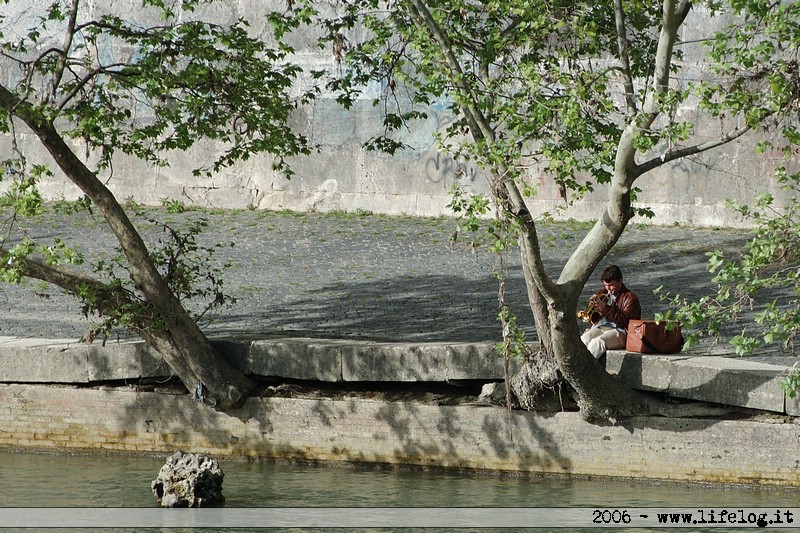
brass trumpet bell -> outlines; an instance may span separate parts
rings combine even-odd
[[[584,322],[588,322],[591,320],[591,316],[595,311],[595,307],[601,303],[607,303],[609,298],[609,293],[603,293],[594,295],[590,298],[586,308],[577,312],[577,317]]]

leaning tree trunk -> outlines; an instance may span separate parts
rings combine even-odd
[[[172,332],[181,327],[180,323],[173,322],[169,328],[152,327],[153,316],[160,316],[164,313],[148,303],[147,307],[142,308],[127,325],[163,356],[173,371],[193,393],[203,396],[204,389],[207,395],[203,400],[223,408],[235,405],[243,399],[243,392],[249,391],[253,386],[246,377],[243,382],[224,360],[220,366],[218,357],[202,332],[189,331],[185,337],[195,349],[189,355],[200,361],[208,361],[199,373],[195,371],[190,360],[180,349],[187,341],[177,340]],[[60,287],[67,292],[76,296],[88,290],[94,297],[93,306],[100,315],[114,315],[117,309],[128,308],[133,304],[140,308],[140,303],[134,301],[127,292],[62,265],[50,265],[39,259],[28,256],[21,267],[26,277],[35,278]],[[197,326],[184,311],[184,316],[190,320],[189,327],[193,329]],[[198,391],[197,383],[205,384]],[[0,248],[0,253],[6,252]]]
[[[580,332],[574,315],[555,310],[551,311],[551,329],[553,354],[565,378],[576,391],[578,404],[582,417],[589,421],[610,420],[652,411],[652,402],[642,394],[632,389],[615,377],[609,374],[591,354],[580,339]]]
[[[140,332],[145,340],[160,353],[189,391],[199,393],[204,401],[221,409],[238,406],[255,387],[255,383],[225,360],[216,350],[171,290],[152,261],[146,246],[125,212],[111,192],[83,162],[77,157],[52,124],[37,116],[28,105],[20,101],[4,88],[0,86],[0,105],[14,113],[30,127],[67,177],[78,186],[101,212],[114,233],[128,261],[130,276],[135,286],[164,321],[165,327],[159,331]]]
[[[526,365],[528,372],[540,372],[539,387],[551,386],[552,380],[562,376],[575,390],[581,414],[587,420],[601,420],[623,416],[627,416],[654,409],[650,400],[609,374],[590,353],[581,340],[576,316],[577,300],[584,285],[584,277],[577,272],[592,272],[603,254],[592,248],[609,249],[622,233],[628,218],[629,206],[622,200],[617,210],[610,210],[617,215],[615,224],[608,221],[598,223],[592,231],[596,235],[587,239],[572,256],[565,266],[559,283],[553,283],[544,271],[535,226],[530,216],[524,212],[520,218],[521,226],[520,247],[529,300],[542,346],[536,357],[540,359],[535,365]]]
[[[549,312],[554,356],[565,377],[576,390],[582,415],[587,419],[594,420],[658,411],[657,403],[628,387],[607,373],[591,355],[581,341],[574,313],[577,298],[587,279],[622,234],[633,215],[630,196],[634,181],[645,170],[638,167],[635,160],[637,135],[651,126],[659,115],[659,97],[668,91],[671,61],[678,31],[692,5],[688,0],[664,0],[662,11],[662,26],[659,37],[653,73],[653,79],[641,111],[637,113],[634,105],[630,108],[631,116],[619,139],[606,210],[569,259],[563,269],[557,285],[549,285]],[[624,16],[617,2],[616,16]],[[531,235],[531,227],[527,224],[527,234]],[[624,34],[619,34],[619,40],[625,41]],[[542,275],[537,280],[544,284]]]
[[[547,310],[547,303],[536,284],[530,266],[529,255],[529,247],[525,239],[520,239],[520,251],[524,276],[530,308],[533,314],[538,340],[538,348],[527,353],[522,365],[511,379],[511,388],[520,407],[527,410],[547,410],[563,405],[562,388],[563,376],[554,357],[552,347],[552,337],[550,333],[550,319]]]

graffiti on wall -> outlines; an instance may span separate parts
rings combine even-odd
[[[478,178],[480,174],[479,170],[463,162],[459,162],[451,157],[437,153],[435,156],[431,157],[426,161],[425,170],[427,179],[434,183],[442,183],[447,190],[454,184],[473,184]]]

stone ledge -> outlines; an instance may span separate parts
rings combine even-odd
[[[499,380],[503,378],[502,360],[497,354],[492,343],[383,343],[316,339],[288,338],[284,339],[249,341],[215,341],[216,345],[227,359],[243,372],[259,376],[329,382],[352,381],[392,382],[442,382],[454,380]],[[143,342],[108,343],[105,347],[74,342],[52,340],[46,343],[13,342],[6,338],[0,342],[0,383],[69,383],[82,384],[100,381],[135,380],[144,377],[168,377],[172,373],[158,354]]]
[[[478,344],[456,343],[382,344],[352,344],[344,351],[342,362],[343,381],[413,382],[422,381],[444,382],[455,380],[488,380],[503,379],[502,361],[491,343]]]
[[[793,416],[800,415],[799,402],[788,400],[780,386],[781,379],[792,365],[800,359],[792,357],[747,357],[693,356],[689,354],[664,355],[660,354],[641,354],[622,351],[608,351],[605,369],[610,373],[617,374],[619,378],[633,388],[641,390],[664,392],[675,397],[789,414]]]
[[[223,354],[238,368],[246,373],[265,377],[327,382],[442,382],[468,380],[498,381],[503,379],[502,359],[497,355],[493,343],[384,343],[317,339],[287,338],[252,341],[219,340],[214,342]],[[665,355],[646,355],[620,351],[608,351],[606,369],[634,388],[667,393],[675,397],[789,414],[800,417],[800,400],[786,398],[779,381],[799,358],[774,356],[741,358],[685,354]],[[0,337],[0,383],[60,383],[83,384],[106,381],[133,381],[144,377],[165,378],[172,374],[160,356],[143,342],[109,343],[105,346],[54,340],[35,342]]]
[[[104,347],[100,345],[89,345],[73,342],[51,340],[50,343],[38,343],[24,342],[20,345],[9,342],[0,343],[0,382],[57,383],[83,383],[135,379],[143,377],[165,377],[171,374],[168,365],[143,342],[108,344]]]

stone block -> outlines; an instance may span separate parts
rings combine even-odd
[[[624,382],[635,389],[666,392],[676,397],[790,414],[800,416],[800,402],[785,397],[780,385],[781,378],[798,359],[790,357],[739,357],[695,356],[687,354],[664,355],[638,354],[622,351],[609,351],[607,355],[606,368],[609,373],[616,374]]]
[[[781,366],[782,370],[779,376],[779,382],[800,366],[800,357],[772,356],[771,357],[759,358],[757,360]],[[800,391],[797,391],[794,398],[790,398],[788,394],[784,393],[784,409],[785,413],[791,416],[800,416]]]
[[[479,343],[475,344],[460,343],[449,345],[449,352],[448,357],[451,364],[448,379],[453,380],[486,380],[503,379],[503,359],[501,355],[495,348],[495,343]],[[512,376],[519,368],[519,364],[512,359],[509,366],[509,372]]]
[[[794,398],[790,398],[787,394],[785,397],[785,413],[791,416],[800,417],[800,395],[796,395]]]
[[[287,339],[282,340],[256,341],[250,344],[246,357],[246,370],[253,374],[263,376],[275,376],[293,379],[314,380],[333,382],[342,381],[342,353],[350,343],[334,341],[324,341],[313,339]]]
[[[80,343],[39,345],[16,345],[8,344],[0,345],[0,382],[59,383],[71,383],[76,384],[105,381],[136,379],[143,377],[163,377],[171,375],[171,371],[161,357],[143,342],[132,343],[96,344],[88,345]]]
[[[447,381],[448,345],[443,343],[412,344],[364,343],[350,345],[343,351],[342,364],[342,376],[344,381],[396,381],[401,382],[424,381]]]
[[[170,368],[158,353],[143,342],[134,343],[108,344],[104,347],[95,344],[85,347],[88,353],[87,362],[88,377],[89,381],[106,381],[136,379],[143,377],[169,377],[172,373]]]
[[[210,340],[213,346],[229,363],[239,370],[245,373],[249,373],[249,353],[252,342],[247,340],[218,340]]]
[[[10,336],[0,336],[0,350],[10,348],[17,349],[21,347],[34,347],[56,345],[66,346],[71,345],[81,344],[80,339],[66,339],[44,338],[33,338]]]
[[[623,351],[608,351],[606,355],[606,369],[609,373],[618,375],[619,379],[631,387],[636,389],[652,391],[663,391],[668,390],[670,386],[672,367],[675,362],[687,359],[687,355],[647,355]]]
[[[490,343],[475,344],[457,343],[392,344],[376,343],[351,344],[343,353],[342,366],[342,376],[345,381],[388,381],[409,382],[413,381],[442,382],[454,380],[488,380],[501,379],[503,375],[502,361]]]
[[[672,367],[669,391],[674,396],[690,399],[778,412],[784,412],[784,394],[779,384],[782,367],[741,358],[731,358],[710,356],[693,358],[675,362]]]
[[[84,383],[88,382],[87,351],[85,345],[71,344],[23,347],[8,345],[0,346],[0,382],[11,383]]]

